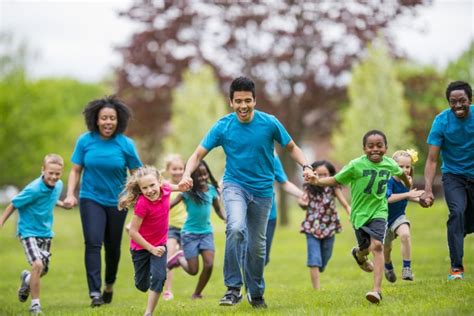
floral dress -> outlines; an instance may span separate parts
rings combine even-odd
[[[336,208],[335,195],[335,187],[323,187],[321,193],[314,195],[307,190],[309,201],[307,208],[305,220],[301,224],[300,232],[314,235],[315,238],[320,239],[324,239],[333,237],[335,233],[339,233],[343,230],[340,221]]]

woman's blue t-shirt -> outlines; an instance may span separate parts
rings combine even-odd
[[[226,156],[226,166],[223,181],[235,183],[259,197],[272,197],[273,193],[274,171],[274,141],[277,141],[280,145],[284,147],[291,141],[291,137],[283,126],[275,116],[256,110],[255,109],[253,120],[247,123],[243,123],[239,121],[235,113],[228,114],[215,123],[201,142],[201,146],[209,151],[218,146],[222,146]]]
[[[91,199],[105,206],[117,206],[119,193],[123,190],[127,175],[127,169],[132,170],[142,166],[133,140],[122,134],[118,134],[109,139],[102,139],[99,134],[94,132],[87,132],[79,137],[71,160],[73,163],[83,167],[83,173],[80,192],[80,198],[84,198]]]
[[[215,187],[209,184],[208,187],[208,191],[204,192],[200,192],[205,201],[204,203],[200,204],[196,203],[190,196],[189,193],[182,193],[183,199],[186,206],[187,217],[182,229],[182,233],[204,234],[208,233],[212,233],[213,229],[210,221],[212,204],[214,199],[218,197],[218,193]]]

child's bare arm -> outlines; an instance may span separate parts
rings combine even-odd
[[[131,238],[132,239],[139,245],[144,249],[148,251],[154,255],[160,257],[164,254],[165,250],[165,247],[161,246],[155,247],[148,242],[143,237],[139,232],[139,228],[140,228],[143,221],[143,219],[136,215],[133,215],[132,220],[130,226],[129,234]]]
[[[5,210],[0,218],[0,228],[3,227],[4,224],[15,210],[15,208],[11,202],[5,209]]]
[[[172,202],[171,200],[170,206],[170,210],[171,209],[183,200],[183,198],[181,194],[180,194],[174,198]]]
[[[418,202],[419,201],[419,197],[424,193],[424,190],[418,190],[415,188],[408,192],[393,194],[388,198],[388,203],[393,203],[401,201],[406,199],[414,202]]]
[[[188,186],[180,182],[179,184],[175,184],[167,183],[170,185],[171,189],[171,191],[176,192],[176,191],[183,192],[188,191]]]
[[[305,179],[308,183],[312,185],[323,186],[334,186],[338,184],[334,177],[328,177],[320,178],[313,172],[309,177],[305,177]]]
[[[339,201],[346,211],[349,216],[351,213],[351,208],[344,196],[341,189],[338,187],[335,188],[335,193],[336,197]]]
[[[220,203],[218,198],[214,198],[212,202],[214,209],[219,218],[220,218],[224,221],[226,221],[226,218],[222,211]]]

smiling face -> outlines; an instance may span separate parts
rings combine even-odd
[[[450,92],[449,99],[449,105],[452,111],[455,115],[457,118],[462,119],[468,116],[470,108],[470,102],[468,97],[465,91],[463,90],[454,90]]]
[[[145,197],[152,202],[158,200],[161,194],[160,187],[160,183],[154,174],[148,174],[143,176],[138,179],[138,183],[140,190]]]
[[[63,170],[63,166],[60,165],[55,163],[47,163],[43,166],[42,170],[43,176],[43,180],[45,184],[53,188],[60,178],[61,178]]]
[[[197,171],[198,172],[197,177],[199,184],[200,187],[203,188],[207,188],[207,185],[209,181],[209,174],[205,166],[201,164],[198,168]]]
[[[230,102],[230,104],[237,116],[240,122],[244,123],[248,123],[253,119],[256,102],[252,94],[252,92],[248,91],[235,91],[232,99]]]
[[[184,166],[185,168],[183,161],[178,159],[175,159],[169,163],[167,170],[171,178],[172,179],[170,179],[173,184],[177,184],[182,178],[184,171]]]
[[[364,151],[370,161],[377,163],[382,161],[384,153],[385,154],[387,150],[387,149],[383,136],[378,134],[373,134],[368,136],[366,142],[364,146]]]
[[[117,128],[118,121],[117,120],[117,113],[115,109],[113,108],[108,107],[104,107],[98,112],[97,124],[100,134],[103,138],[107,139],[113,136]]]
[[[411,176],[412,164],[412,160],[410,157],[404,156],[399,156],[396,160],[396,161],[400,168],[404,171],[405,175],[410,176]]]

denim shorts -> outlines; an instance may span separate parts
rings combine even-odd
[[[190,233],[181,233],[182,247],[184,254],[185,258],[188,259],[193,258],[198,256],[201,251],[206,250],[213,251],[215,250],[214,246],[214,242],[213,233],[198,234]]]
[[[174,239],[179,243],[177,244],[181,244],[181,229],[173,226],[169,226],[168,235],[168,239]]]
[[[385,219],[377,218],[372,220],[371,220],[366,223],[361,227],[359,229],[355,229],[355,234],[357,239],[358,245],[360,250],[364,250],[369,248],[371,243],[371,238],[379,241],[382,243],[384,243],[385,234],[387,229],[387,222]]]
[[[320,272],[323,272],[328,262],[332,255],[335,239],[335,235],[329,238],[321,239],[317,239],[314,235],[310,234],[305,234],[307,241],[307,267],[319,267]]]
[[[149,289],[160,294],[163,290],[163,288],[167,275],[167,251],[160,258],[143,249],[139,250],[134,250],[130,250],[134,266],[135,274],[134,278],[136,288],[145,293]]]

